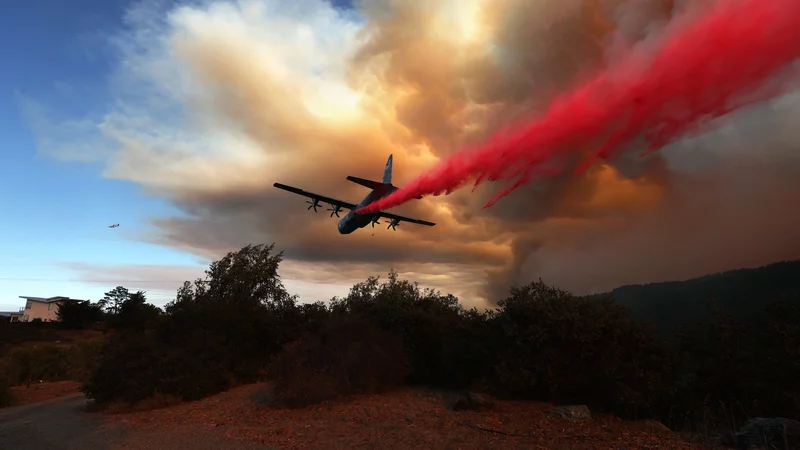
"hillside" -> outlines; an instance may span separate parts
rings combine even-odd
[[[54,323],[38,324],[11,324],[3,321],[0,325],[0,357],[4,356],[11,348],[19,348],[47,344],[60,347],[68,347],[76,344],[95,340],[104,336],[102,331],[90,329],[84,329],[76,330],[59,328],[58,324]]]
[[[738,319],[745,319],[750,323],[764,318],[765,307],[773,300],[800,300],[800,260],[795,261],[780,262],[756,268],[732,270],[683,281],[666,282],[621,286],[607,293],[599,294],[590,297],[611,296],[617,301],[632,308],[634,314],[637,319],[654,322],[662,335],[669,337],[677,325],[698,322],[709,318],[713,307],[729,313]]]

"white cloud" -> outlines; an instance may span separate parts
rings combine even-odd
[[[16,93],[16,101],[22,115],[34,136],[38,150],[45,155],[65,161],[90,163],[102,161],[110,156],[109,149],[102,135],[98,135],[96,123],[91,118],[79,119],[55,120],[51,117],[52,113],[45,105],[25,94]]]

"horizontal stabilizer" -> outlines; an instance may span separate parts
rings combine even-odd
[[[365,179],[351,176],[347,176],[347,180],[361,185],[371,189],[379,189],[385,186],[384,183],[379,182]]]
[[[388,184],[356,177],[348,176],[347,179],[348,180],[371,189],[378,189],[388,185],[396,190],[398,188],[389,183]],[[422,199],[422,196],[417,196],[416,199]]]

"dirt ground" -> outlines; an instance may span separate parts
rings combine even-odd
[[[80,383],[73,381],[60,381],[62,382],[39,383],[33,384],[29,387],[23,386],[12,387],[11,389],[16,401],[16,405],[24,405],[67,396],[80,393]]]
[[[409,389],[386,394],[374,395],[294,410],[275,409],[269,406],[269,386],[264,383],[240,387],[199,401],[158,410],[124,414],[90,413],[86,411],[84,397],[74,393],[62,398],[0,410],[0,447],[23,450],[84,448],[131,449],[245,449],[252,448],[305,449],[309,448],[346,449],[364,448],[387,449],[427,448],[434,449],[544,449],[552,450],[633,449],[710,449],[714,447],[685,443],[674,433],[648,423],[623,421],[608,415],[594,414],[590,420],[573,421],[544,414],[551,405],[525,402],[499,402],[489,412],[452,412],[445,407],[445,401],[440,394]],[[41,387],[26,394],[29,399],[67,391],[68,384],[57,387]]]
[[[441,395],[415,390],[404,390],[387,394],[374,395],[294,410],[273,409],[267,405],[269,394],[268,385],[259,384],[240,387],[207,399],[161,410],[115,416],[115,420],[120,420],[146,430],[156,430],[166,427],[202,426],[219,429],[231,440],[259,443],[286,449],[316,448],[337,449],[369,448],[392,449],[426,448],[437,449],[486,449],[490,448],[559,450],[564,449],[706,449],[711,447],[685,443],[674,433],[659,428],[650,423],[627,422],[608,415],[596,415],[590,420],[576,422],[546,415],[544,411],[553,405],[522,402],[498,402],[493,410],[486,412],[454,412],[447,409]]]

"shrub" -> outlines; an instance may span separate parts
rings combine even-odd
[[[75,348],[70,359],[72,377],[85,378],[84,391],[97,402],[156,405],[195,399],[227,389],[235,384],[260,380],[269,365],[277,400],[287,406],[299,406],[360,393],[379,392],[403,382],[439,388],[486,389],[500,397],[583,404],[627,417],[653,416],[672,426],[678,417],[695,426],[714,405],[722,405],[721,419],[737,423],[750,414],[796,416],[800,399],[794,388],[799,377],[800,309],[797,302],[780,305],[758,323],[740,324],[726,318],[714,318],[674,342],[684,344],[680,352],[671,351],[648,324],[636,322],[630,310],[601,295],[579,298],[538,281],[516,289],[491,312],[465,311],[454,296],[423,289],[392,272],[383,284],[375,276],[355,285],[345,298],[303,306],[285,291],[276,272],[282,256],[273,254],[273,246],[248,246],[208,266],[207,279],[185,284],[163,313],[148,307],[123,311],[127,291],[119,287],[113,297],[116,330],[96,361],[90,348]],[[17,332],[0,324],[0,336],[14,337]],[[18,378],[33,379],[26,371],[17,369]],[[731,407],[741,411],[731,416]]]
[[[418,284],[398,279],[397,272],[391,271],[386,282],[380,283],[378,277],[371,277],[364,282],[356,284],[345,299],[332,299],[331,310],[335,317],[362,317],[383,330],[401,337],[410,359],[410,383],[445,388],[465,388],[486,370],[482,360],[485,356],[484,324],[486,316],[475,311],[464,311],[454,296],[441,294],[429,289],[420,289]]]
[[[157,395],[165,395],[187,400],[192,400],[223,391],[236,384],[256,381],[268,361],[270,341],[263,339],[273,331],[264,311],[243,311],[221,305],[183,305],[182,309],[154,320],[151,327],[143,330],[129,329],[114,334],[104,348],[96,367],[85,383],[84,392],[98,403],[120,402],[136,403]]]
[[[74,344],[69,350],[69,373],[70,379],[81,382],[85,382],[96,369],[100,360],[100,357],[107,343],[106,339],[95,339],[90,341],[84,341]]]
[[[183,400],[194,400],[228,389],[231,384],[231,377],[225,356],[224,335],[216,330],[195,330],[176,343],[162,343],[161,336],[170,323],[165,321],[158,329],[150,329],[138,332],[130,331],[112,336],[101,355],[96,368],[84,383],[83,392],[98,404],[118,402],[133,404],[160,394],[177,397]]]
[[[320,315],[317,307],[298,308],[295,298],[286,293],[277,274],[277,267],[282,258],[282,254],[272,254],[273,246],[245,246],[211,264],[206,272],[207,279],[184,284],[178,291],[176,300],[167,305],[165,315],[152,309],[132,309],[135,326],[122,327],[102,353],[98,366],[84,385],[84,393],[99,403],[136,403],[159,395],[192,400],[222,391],[236,384],[257,381],[264,371],[271,356],[278,352],[284,343],[297,338],[306,325],[303,311]],[[137,305],[123,287],[119,287],[106,295],[117,305],[116,312],[121,317],[125,314],[124,305]]]
[[[667,418],[680,426],[700,425],[705,429],[733,428],[751,418],[777,416],[794,417],[800,414],[800,397],[796,388],[800,373],[799,352],[800,344],[800,304],[796,301],[781,301],[767,305],[766,323],[749,324],[735,319],[732,314],[718,309],[713,309],[709,319],[680,329],[678,335],[684,366],[682,383],[676,386],[669,402],[672,407],[685,413]]]
[[[494,368],[491,376],[493,388],[510,397],[570,403],[585,403],[596,408],[632,416],[643,410],[649,410],[670,385],[673,377],[673,361],[669,349],[658,339],[655,329],[635,322],[629,310],[606,299],[589,300],[577,298],[566,292],[546,285],[540,281],[512,290],[511,296],[500,302],[497,315],[492,319],[494,360],[485,361]]]
[[[0,364],[0,407],[4,407],[11,406],[15,403],[15,399],[13,393],[11,389],[11,385],[5,371],[1,370],[4,368]]]
[[[279,405],[297,407],[356,394],[377,393],[393,388],[402,382],[408,373],[408,365],[400,338],[378,329],[364,319],[336,319],[318,333],[311,333],[287,345],[272,364],[272,372],[275,383],[275,399]]]
[[[769,404],[774,406],[778,413],[790,417],[800,417],[800,390],[796,389],[800,374],[800,302],[800,298],[794,298],[790,300],[783,299],[771,303],[767,309],[771,320],[767,328],[763,330],[764,335],[761,344],[763,351],[757,354],[759,358],[757,367],[761,367],[761,372],[758,378],[769,391],[762,396]]]
[[[146,411],[170,407],[182,403],[182,399],[178,397],[157,393],[150,397],[135,403],[116,402],[99,405],[95,404],[90,406],[90,409],[99,409],[109,414],[121,414]]]
[[[31,323],[16,323],[0,322],[0,356],[4,355],[8,351],[18,345],[23,343],[55,341],[62,339],[61,333],[59,333],[61,323],[55,322],[44,322],[38,325],[31,326]]]
[[[106,320],[109,327],[120,330],[128,329],[141,328],[156,320],[162,313],[161,309],[147,302],[145,294],[142,290],[131,294],[124,288],[120,286],[113,291],[106,293],[106,297],[110,297],[113,292],[116,297],[118,297],[112,307],[115,312],[108,315]]]
[[[59,381],[69,379],[70,373],[70,359],[68,350],[52,344],[41,344],[33,346],[12,348],[6,357],[6,362],[8,381],[13,385],[30,384],[40,381]]]

